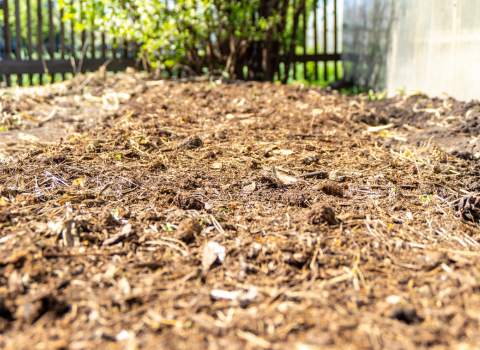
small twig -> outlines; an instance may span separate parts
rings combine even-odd
[[[311,178],[321,176],[320,178],[323,179],[327,177],[328,175],[329,174],[325,171],[318,171],[320,172],[315,172],[298,175],[298,177],[305,178]]]
[[[283,184],[280,180],[276,171],[275,166],[272,166],[272,171],[274,176],[277,183],[278,188],[279,187],[283,187]]]
[[[213,224],[217,230],[220,234],[225,234],[225,232],[221,225],[220,224],[215,218],[212,214],[211,217]]]
[[[73,76],[75,76],[77,72],[77,68],[75,62],[75,60],[73,56],[71,56],[70,59],[73,71]]]
[[[88,252],[66,253],[43,253],[42,256],[46,258],[69,258],[87,256],[101,256],[120,255],[124,255],[128,254],[128,251],[114,251],[110,252],[106,251],[108,252]]]
[[[85,55],[88,42],[89,41],[87,37],[87,40],[85,40],[84,45],[82,51],[82,53],[78,68],[78,72],[81,73],[81,71]]]

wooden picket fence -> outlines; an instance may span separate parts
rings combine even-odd
[[[63,11],[55,0],[3,0],[2,6],[4,17],[3,38],[3,51],[0,38],[0,53],[2,57],[0,64],[0,80],[8,86],[12,86],[12,76],[19,86],[25,82],[33,85],[35,74],[38,83],[43,84],[49,81],[65,79],[67,73],[77,73],[97,70],[101,66],[107,64],[106,68],[110,71],[123,71],[128,67],[142,68],[142,61],[138,57],[138,45],[125,41],[119,41],[102,33],[84,30],[80,35],[74,31],[75,20],[62,21]],[[293,54],[289,59],[285,58],[283,62],[290,62],[293,69],[293,76],[297,79],[315,80],[328,79],[327,65],[329,61],[334,67],[334,80],[340,77],[339,63],[341,59],[338,46],[337,0],[315,0],[310,8],[304,6],[301,18],[303,22],[303,33],[295,33],[303,49],[303,54]],[[330,9],[330,18],[333,14],[333,51],[327,53],[328,35],[332,30],[328,28],[328,4],[333,5],[333,9]],[[307,45],[307,31],[313,29],[313,52],[309,52]],[[10,22],[9,3],[14,3],[15,25]],[[307,74],[307,66],[308,62],[314,62],[314,74]],[[26,20],[27,34],[22,36],[22,25]],[[80,11],[82,4],[81,0],[72,0]],[[48,21],[48,35],[44,35],[44,21]],[[323,8],[323,18],[317,18],[321,8]],[[313,25],[309,27],[309,20],[313,14]],[[323,73],[319,66],[319,62],[323,62]],[[319,30],[323,33],[323,40],[320,40]],[[25,9],[22,19],[21,4]],[[36,18],[36,28],[32,28],[33,24]],[[323,30],[318,24],[323,21]],[[321,41],[322,52],[318,52]],[[36,12],[33,6],[36,2]]]
[[[319,62],[323,63],[323,80],[328,80],[328,63],[332,62],[334,66],[334,80],[340,79],[342,75],[339,68],[339,62],[341,62],[341,55],[339,52],[339,45],[338,34],[339,28],[337,6],[337,0],[314,0],[311,9],[304,5],[302,14],[303,26],[303,32],[300,41],[303,47],[303,55],[293,55],[293,76],[297,79],[302,78],[308,81],[313,81],[320,80],[321,76],[318,67]],[[328,16],[329,12],[327,3],[333,3],[333,8],[330,12],[333,17],[333,50],[328,50],[329,44],[328,35],[329,31],[328,26]],[[323,52],[319,53],[319,43],[318,32],[319,26],[318,13],[317,9],[319,8],[318,2],[322,3],[323,11],[323,19],[322,17],[323,26],[322,35],[323,33],[322,48]],[[313,53],[308,53],[307,40],[307,31],[313,28]],[[307,62],[314,62],[314,76],[308,76],[307,71]],[[300,63],[303,65],[303,76],[298,78],[297,70]],[[308,19],[313,13],[313,24],[310,28],[308,24]]]

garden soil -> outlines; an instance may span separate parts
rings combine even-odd
[[[400,349],[477,349],[480,342],[480,202],[474,194],[480,189],[480,171],[478,143],[480,104],[459,102],[447,97],[438,100],[417,94],[376,101],[359,96],[351,97],[314,87],[217,80],[165,81],[131,72],[112,76],[98,72],[48,86],[6,90],[1,97],[0,167],[0,348],[5,349]]]

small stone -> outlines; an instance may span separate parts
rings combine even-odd
[[[203,146],[203,142],[199,136],[198,135],[194,135],[187,138],[182,142],[178,145],[178,149],[182,149],[187,150],[199,148]]]
[[[180,222],[178,229],[176,233],[176,239],[178,239],[186,243],[190,243],[194,241],[195,239],[196,234],[200,233],[202,229],[200,225],[198,220],[194,218],[187,218]]]
[[[289,206],[304,207],[306,206],[306,201],[305,196],[301,193],[295,190],[289,190],[282,194],[282,201]]]
[[[302,162],[307,165],[311,165],[309,164],[315,163],[319,161],[319,158],[317,154],[310,154],[306,156],[302,159]]]
[[[194,210],[200,210],[204,208],[204,203],[197,198],[193,196],[191,196],[185,193],[180,193],[174,198],[173,203],[182,209],[189,210],[193,209]]]
[[[218,131],[214,134],[215,138],[223,140],[224,139],[226,139],[226,135],[225,131],[221,130],[219,131]]]
[[[208,151],[204,153],[201,158],[203,159],[214,158],[215,158],[215,153],[211,151]]]
[[[327,224],[332,225],[336,224],[335,213],[332,208],[322,203],[319,203],[312,206],[307,214],[307,220],[310,225],[320,225],[324,223],[329,223]]]
[[[438,174],[442,172],[442,168],[439,164],[435,164],[432,169],[432,171],[434,174]]]
[[[165,170],[166,168],[166,167],[163,161],[159,159],[155,159],[157,160],[152,161],[149,166],[149,170]]]

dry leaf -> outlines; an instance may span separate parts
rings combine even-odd
[[[295,183],[299,180],[295,178],[281,173],[282,172],[277,171],[276,173],[278,180],[282,182],[285,185],[290,185]]]
[[[72,184],[72,186],[77,187],[82,187],[84,186],[84,182],[83,178],[77,178],[77,180],[76,178]]]
[[[212,298],[217,299],[221,299],[236,300],[241,302],[245,302],[250,301],[257,297],[258,295],[258,289],[255,287],[251,287],[248,291],[240,290],[235,291],[231,291],[215,289],[211,291],[211,294]]]
[[[209,270],[210,266],[218,259],[222,264],[224,262],[226,255],[226,251],[225,247],[224,247],[219,244],[215,242],[209,242],[205,247],[203,253],[202,265],[205,271]]]
[[[290,155],[294,153],[292,150],[286,150],[280,149],[282,150],[275,150],[271,152],[275,154]]]
[[[251,184],[244,187],[243,190],[243,191],[247,193],[251,193],[251,192],[255,191],[256,187],[256,186],[255,182],[252,182]]]

